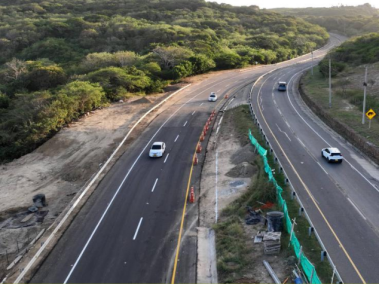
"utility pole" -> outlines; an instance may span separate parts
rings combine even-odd
[[[329,56],[329,108],[331,108],[332,90],[331,89],[331,60]]]
[[[367,76],[368,68],[366,65],[365,70],[365,77],[363,85],[364,87],[364,93],[363,106],[362,123],[363,124],[365,124],[365,117],[366,101],[366,97],[367,81]]]

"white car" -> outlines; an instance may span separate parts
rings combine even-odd
[[[149,156],[152,157],[162,157],[165,151],[166,146],[164,142],[154,142],[149,152]]]
[[[211,91],[210,97],[209,95],[208,101],[213,102],[215,102],[217,100],[217,96],[216,93],[212,92]]]
[[[322,149],[321,153],[321,157],[326,159],[329,163],[334,162],[342,163],[343,159],[343,157],[339,150],[339,149],[331,147],[332,148],[326,148]]]

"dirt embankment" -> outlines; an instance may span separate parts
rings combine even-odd
[[[33,152],[11,162],[0,166],[0,267],[0,278],[5,274],[6,268],[23,248],[34,239],[41,230],[50,226],[76,194],[80,191],[108,158],[128,131],[145,112],[170,94],[164,93],[145,97],[136,97],[126,102],[113,104],[109,107],[91,112],[62,130]],[[32,197],[40,193],[45,194],[47,205],[34,214],[27,214],[27,209],[33,205]],[[130,136],[131,142],[135,134]]]
[[[258,169],[255,163],[256,156],[251,145],[247,141],[246,137],[249,126],[253,125],[250,115],[243,106],[228,110],[224,115],[219,131],[214,130],[208,145],[206,158],[203,168],[200,187],[200,226],[202,230],[213,227],[216,223],[223,228],[228,221],[222,214],[222,210],[227,208],[232,203],[250,190],[258,173]],[[247,261],[244,267],[237,273],[238,261],[233,262],[225,260],[225,251],[216,251],[218,276],[210,277],[214,261],[213,250],[214,244],[210,244],[209,238],[203,238],[199,232],[198,245],[204,250],[209,251],[209,256],[199,252],[198,279],[206,280],[210,284],[216,277],[220,281],[231,281],[237,283],[272,283],[273,281],[263,264],[263,260],[268,260],[280,280],[284,281],[290,274],[296,259],[285,250],[278,255],[268,255],[264,254],[263,244],[253,244],[254,238],[260,230],[267,230],[263,222],[257,225],[246,225],[241,219],[239,225],[241,232],[236,228],[232,228],[235,224],[225,230],[230,230],[231,238],[249,254],[239,263]],[[220,241],[227,247],[228,237]],[[205,270],[208,266],[207,274],[203,275]],[[220,120],[214,125],[216,129]],[[220,236],[216,234],[216,240]],[[231,258],[237,257],[237,254]],[[254,206],[258,204],[250,204]]]

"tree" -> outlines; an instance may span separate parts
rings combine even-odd
[[[42,67],[37,67],[35,68],[27,74],[26,83],[26,88],[31,91],[45,90],[50,88],[54,88],[65,83],[67,81],[67,77],[62,67],[54,66],[44,66]]]
[[[131,66],[135,65],[138,59],[138,57],[134,52],[128,51],[119,51],[114,54],[115,58],[117,61],[119,66],[123,67],[126,66]]]
[[[11,80],[16,80],[23,74],[27,71],[27,66],[25,62],[26,61],[20,60],[14,57],[13,59],[5,64],[8,70],[7,75],[7,77]]]
[[[93,53],[87,54],[84,60],[82,61],[81,66],[84,70],[86,72],[88,72],[96,70],[102,68],[113,66],[117,66],[118,64],[117,58],[112,54],[107,52],[102,52],[100,53]]]
[[[2,93],[0,93],[0,109],[5,109],[9,107],[10,101],[9,97],[6,95]]]
[[[200,55],[196,55],[189,58],[189,60],[192,64],[193,75],[194,74],[199,74],[204,73],[216,67],[214,60],[205,56],[206,55],[198,54]]]
[[[193,52],[183,47],[170,46],[168,47],[158,47],[153,50],[153,53],[158,56],[166,69],[171,69],[182,61],[187,59],[193,55]]]
[[[189,61],[183,61],[183,62],[178,65],[177,65],[172,69],[173,79],[179,80],[178,79],[186,77],[192,74],[193,70],[192,67],[193,67],[191,62]]]
[[[82,114],[102,105],[105,100],[105,94],[102,88],[99,84],[95,83],[95,84],[85,81],[74,81],[64,86],[59,92],[60,95],[65,94],[69,97],[74,98],[78,103],[78,108],[76,111]]]

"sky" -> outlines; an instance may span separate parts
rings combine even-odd
[[[206,0],[208,1],[222,3],[230,4],[236,6],[245,6],[256,5],[262,8],[291,8],[314,7],[327,7],[343,5],[352,6],[363,5],[361,4],[368,3],[374,7],[379,8],[379,0],[316,0],[318,1],[312,0]]]

